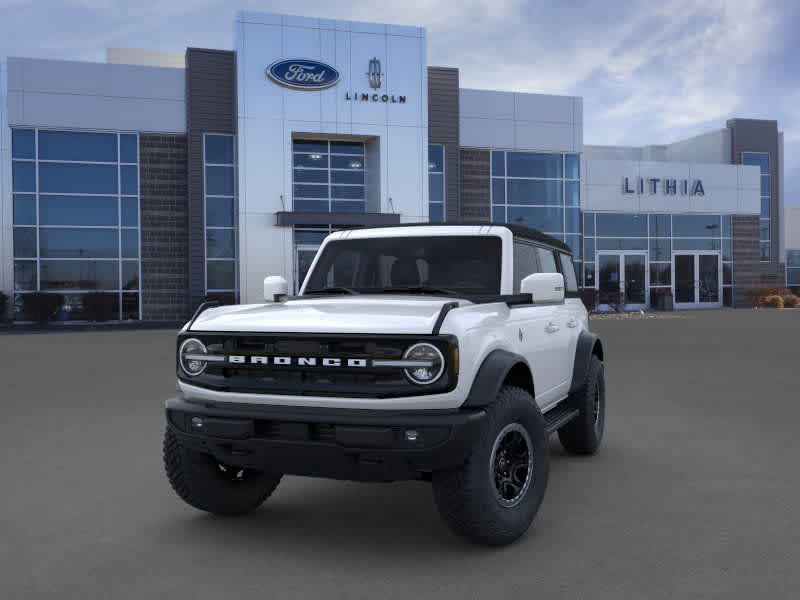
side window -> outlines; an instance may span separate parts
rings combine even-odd
[[[537,247],[536,250],[540,267],[540,271],[544,273],[554,273],[559,272],[557,268],[555,256],[553,250]]]
[[[519,293],[521,280],[531,274],[539,272],[536,256],[536,247],[520,242],[515,242],[513,253],[513,269],[514,293]]]
[[[573,292],[577,293],[578,290],[577,281],[574,269],[573,263],[570,256],[563,253],[559,253],[559,257],[561,269],[565,282],[565,286],[566,292]]]

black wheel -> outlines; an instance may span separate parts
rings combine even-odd
[[[568,400],[579,409],[579,415],[572,421],[558,430],[559,441],[567,451],[577,454],[594,454],[600,446],[603,437],[605,414],[605,389],[603,364],[596,356],[592,356],[585,385]]]
[[[232,516],[245,514],[258,508],[274,490],[280,481],[282,476],[221,464],[210,455],[188,449],[181,445],[172,431],[167,429],[164,440],[163,455],[166,473],[171,485],[180,498],[190,505],[198,509],[219,515]]]
[[[547,436],[543,417],[532,396],[521,388],[506,386],[501,389],[495,402],[487,408],[487,421],[464,465],[456,469],[434,472],[432,476],[434,496],[439,511],[445,521],[454,532],[480,543],[491,545],[504,545],[514,541],[527,531],[542,502],[547,485],[549,465]]]

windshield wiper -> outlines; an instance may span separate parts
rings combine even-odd
[[[448,289],[425,285],[418,285],[420,286],[398,287],[394,287],[382,288],[378,293],[411,293],[432,294],[436,294],[452,296],[456,296],[460,295],[458,292]]]
[[[353,289],[346,287],[331,286],[319,289],[305,291],[302,295],[323,294],[342,294],[355,295],[360,293]]]

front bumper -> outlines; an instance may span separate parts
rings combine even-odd
[[[463,463],[486,418],[486,413],[482,409],[434,411],[387,411],[340,409],[315,409],[242,405],[216,405],[189,401],[177,396],[166,402],[167,424],[185,447],[212,455],[220,462],[228,465],[277,473],[365,481],[389,481],[419,478],[424,473],[455,467]]]

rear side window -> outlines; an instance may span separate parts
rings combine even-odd
[[[570,256],[563,253],[558,253],[561,269],[564,279],[566,292],[577,292],[578,290],[577,281],[572,260]]]
[[[536,256],[536,249],[534,246],[520,242],[514,242],[513,261],[514,293],[519,293],[521,280],[534,273],[539,272],[538,263]]]
[[[536,250],[540,268],[540,272],[547,273],[554,273],[559,272],[556,263],[554,252],[551,250],[537,247]]]

